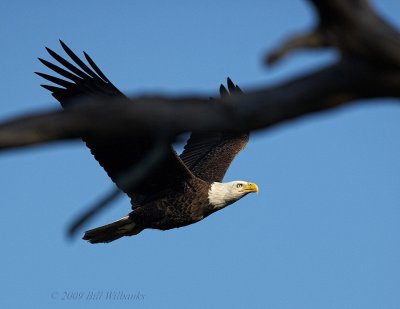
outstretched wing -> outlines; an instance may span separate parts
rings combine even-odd
[[[193,176],[171,147],[163,159],[152,172],[143,179],[140,184],[134,187],[123,188],[119,182],[120,176],[146,156],[155,144],[155,139],[145,136],[136,139],[114,138],[100,140],[91,136],[81,135],[91,152],[110,177],[117,185],[121,189],[131,197],[133,203],[139,203],[145,199],[151,199],[152,194],[166,190],[179,181],[184,181]],[[103,100],[112,97],[121,97],[126,98],[108,79],[89,56],[84,53],[88,66],[78,57],[74,54],[70,48],[60,41],[62,47],[75,64],[68,61],[50,49],[46,48],[48,52],[62,67],[39,58],[42,63],[50,69],[64,78],[59,78],[51,75],[35,72],[40,76],[57,85],[41,85],[46,89],[52,92],[53,96],[59,101],[64,108],[72,104],[79,104],[81,98],[99,98]]]
[[[183,161],[194,175],[208,182],[220,182],[222,181],[227,170],[235,157],[247,144],[249,137],[249,132],[242,132],[231,134],[221,133],[192,133],[190,138],[184,148],[184,150],[180,156]],[[220,94],[222,98],[232,94],[235,95],[242,93],[241,89],[228,78],[227,80],[228,90],[222,85],[220,87]]]

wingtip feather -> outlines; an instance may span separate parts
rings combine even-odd
[[[53,93],[58,92],[64,90],[65,90],[65,89],[49,85],[43,84],[40,85],[40,86]]]
[[[229,94],[229,93],[223,84],[221,84],[219,89],[220,93],[220,95],[222,98],[228,96]]]
[[[93,69],[99,76],[101,78],[106,82],[109,83],[111,82],[109,80],[105,75],[96,64],[88,54],[84,51],[83,52],[83,53],[85,57],[89,64]]]
[[[235,86],[231,79],[228,77],[227,80],[227,85],[230,93],[236,92],[235,91]]]

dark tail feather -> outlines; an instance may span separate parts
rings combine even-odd
[[[111,242],[124,236],[131,236],[139,233],[143,230],[138,227],[131,217],[128,215],[116,221],[106,225],[90,230],[86,231],[83,237],[84,240],[88,240],[91,243],[106,243]]]

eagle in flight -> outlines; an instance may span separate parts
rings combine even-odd
[[[157,166],[138,184],[127,188],[119,182],[119,176],[142,159],[154,145],[155,141],[151,138],[141,137],[130,139],[115,137],[101,140],[85,134],[81,136],[93,155],[117,186],[131,198],[132,211],[121,219],[106,225],[86,231],[83,238],[91,243],[107,243],[125,236],[136,235],[146,228],[165,230],[182,227],[199,221],[213,213],[235,202],[251,192],[258,192],[258,186],[254,183],[243,181],[222,182],[228,168],[235,157],[247,144],[250,132],[232,133],[197,133],[193,132],[187,142],[182,153],[178,156],[174,149],[170,146],[166,155]],[[102,98],[125,97],[109,80],[89,56],[84,52],[88,65],[83,62],[66,44],[60,41],[62,47],[73,62],[68,61],[50,49],[46,48],[51,57],[59,63],[57,65],[43,59],[38,58],[46,67],[59,74],[62,78],[36,72],[40,76],[56,85],[42,85],[45,89],[49,90],[64,108],[82,98]],[[227,83],[228,89],[220,85],[220,97],[242,93],[241,89],[228,78]]]

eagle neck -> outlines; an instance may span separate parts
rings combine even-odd
[[[234,202],[235,201],[231,199],[230,192],[228,186],[224,183],[217,182],[213,182],[210,187],[210,188],[208,192],[208,196],[209,204],[215,209],[220,209]]]

